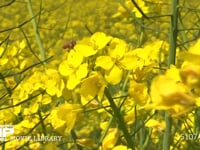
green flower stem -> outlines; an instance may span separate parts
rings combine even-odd
[[[42,130],[45,136],[47,135],[45,124],[41,113],[40,109],[38,110],[38,114],[40,121]]]
[[[146,137],[145,128],[141,128],[139,131],[140,141],[139,142],[141,147],[143,147]],[[141,120],[137,121],[139,122],[139,126],[144,126],[144,122]]]
[[[112,118],[110,118],[106,127],[102,134],[102,136],[101,136],[97,146],[97,150],[108,132],[109,129],[113,120],[113,116],[110,117]]]
[[[187,31],[184,30],[180,32],[183,42],[179,44],[184,44],[184,48],[185,46],[188,50],[189,46],[190,45],[186,42],[189,41],[189,40],[186,34]],[[183,21],[184,23],[184,18],[180,17],[178,17],[178,19],[180,23],[180,28],[185,29],[186,27],[185,28]],[[180,30],[179,29],[179,31],[180,31]]]
[[[169,68],[171,64],[175,65],[176,53],[177,40],[178,24],[177,26],[178,20],[178,6],[179,0],[172,0],[172,13],[171,17],[170,34],[170,44],[169,55],[168,68]],[[172,119],[169,113],[167,112],[165,112],[165,117],[166,127],[163,140],[163,150],[170,150],[170,146],[172,139],[171,133],[172,123]]]
[[[195,118],[194,125],[194,133],[197,134],[199,133],[200,129],[200,108],[197,108],[195,111],[195,116],[194,120]]]
[[[119,126],[123,133],[126,141],[127,141],[127,146],[133,150],[135,149],[134,147],[134,143],[130,134],[129,133],[124,120],[123,116],[121,114],[119,109],[114,102],[112,96],[111,96],[109,91],[106,87],[104,92],[106,97],[107,97],[111,107],[114,113],[114,118],[115,116],[118,122]]]
[[[170,145],[172,136],[171,135],[172,120],[172,119],[169,113],[167,112],[165,112],[165,118],[166,126],[164,134],[163,143],[163,150],[170,150]]]
[[[45,52],[44,48],[43,47],[41,38],[39,33],[38,28],[34,15],[31,2],[30,0],[27,0],[27,4],[30,15],[32,19],[32,22],[34,30],[35,35],[39,48],[41,56],[42,61],[44,61],[46,59]]]
[[[171,64],[175,64],[176,52],[177,41],[178,27],[177,25],[178,21],[178,4],[179,0],[172,0],[172,10],[170,30],[170,42],[169,40],[170,44],[169,55],[168,67],[170,67]]]

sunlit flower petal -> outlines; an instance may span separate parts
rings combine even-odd
[[[67,60],[64,61],[60,64],[58,69],[59,69],[60,74],[64,76],[68,76],[73,73],[74,70],[72,66],[71,68]]]
[[[105,33],[101,32],[98,32],[94,33],[91,37],[91,39],[90,39],[93,44],[94,42],[94,47],[99,50],[105,47],[109,42],[112,38],[111,36],[107,36]]]
[[[72,51],[69,52],[67,60],[68,64],[70,64],[70,66],[74,67],[72,68],[76,68],[82,63],[83,59],[83,56],[79,53],[72,50]]]
[[[82,111],[81,106],[78,104],[70,104],[66,103],[66,104],[61,105],[56,108],[53,110],[52,110],[50,115],[49,120],[56,131],[63,135],[70,132],[73,128],[77,120],[77,115],[80,115]]]
[[[67,82],[67,83],[66,87],[70,90],[74,89],[80,82],[80,79],[77,78],[75,74],[71,74],[68,79]]]
[[[108,132],[108,133],[104,139],[102,143],[103,149],[104,150],[108,150],[112,149],[115,145],[117,141],[119,136],[118,129],[116,128],[110,128]]]
[[[178,82],[175,82],[177,81],[173,79],[164,75],[160,75],[153,80],[151,87],[151,92],[152,104],[154,105],[155,109],[160,109],[167,110],[172,109],[176,110],[176,107],[183,107],[183,109],[186,105],[189,109],[189,107],[194,106],[195,102],[195,98],[190,95],[189,96],[189,91],[182,83]]]
[[[120,60],[120,64],[121,63],[123,68],[129,70],[135,69],[134,70],[138,67],[137,65],[138,61],[138,57],[132,52],[127,52],[124,56],[122,60]]]
[[[96,60],[96,66],[98,66],[106,70],[112,69],[111,68],[114,64],[114,62],[113,62],[111,57],[107,56],[99,56]]]
[[[141,105],[145,105],[149,99],[148,90],[148,89],[144,83],[137,83],[136,81],[132,80],[130,82],[129,92],[128,90],[130,97],[132,97],[137,104]]]
[[[123,145],[119,145],[117,146],[116,146],[112,149],[115,150],[128,150],[127,146]]]
[[[112,39],[111,44],[110,42],[109,50],[108,52],[111,57],[119,60],[120,59],[122,58],[124,54],[127,49],[127,43],[126,45],[125,41],[122,40],[117,38],[113,38],[115,39]]]
[[[164,121],[160,121],[153,119],[151,119],[144,125],[150,128],[152,128],[156,131],[164,131],[164,130],[166,126],[165,122]]]
[[[81,112],[81,108],[79,104],[66,104],[59,106],[57,110],[57,117],[62,120],[65,121],[66,125],[66,127],[65,131],[69,132],[74,126],[76,121],[77,114]],[[67,111],[67,115],[66,113]]]
[[[94,98],[97,94],[99,100],[101,100],[104,92],[104,89],[106,85],[105,81],[104,81],[102,76],[96,72],[93,73],[87,78],[82,81],[81,87],[80,91],[82,104],[84,105]]]
[[[119,66],[114,65],[113,67],[105,76],[106,79],[109,83],[114,85],[119,83],[121,81],[123,73],[123,70],[118,67]]]
[[[88,68],[88,64],[86,63],[83,64],[82,63],[78,69],[77,69],[76,73],[76,77],[79,79],[81,79],[87,76],[88,71],[87,66]]]
[[[98,51],[95,50],[90,46],[82,44],[76,44],[74,48],[78,54],[83,55],[81,56],[88,57],[93,55]]]

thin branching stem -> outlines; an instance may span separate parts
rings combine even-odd
[[[168,68],[169,68],[171,64],[175,65],[176,57],[177,38],[178,32],[178,8],[179,0],[172,0],[172,10],[170,30],[170,46],[169,53]],[[172,139],[171,133],[172,123],[172,119],[169,113],[167,112],[165,112],[165,116],[166,128],[164,133],[163,144],[163,150],[170,150],[170,146]]]
[[[119,108],[118,108],[113,100],[113,99],[108,89],[106,88],[105,87],[105,92],[104,92],[106,97],[107,97],[111,107],[114,113],[115,118],[116,117],[118,124],[124,135],[124,137],[127,143],[127,146],[133,150],[135,149],[134,147],[134,143],[132,139],[131,135],[128,130],[126,126],[126,124],[123,117],[120,112]]]
[[[31,18],[34,18],[30,21],[32,21],[33,26],[35,35],[37,42],[40,52],[42,60],[43,62],[46,58],[45,53],[45,51],[43,47],[42,41],[39,33],[38,28],[35,17],[34,16],[34,14],[31,2],[30,0],[27,0],[27,4],[28,8]]]

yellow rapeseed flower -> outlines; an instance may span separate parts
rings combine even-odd
[[[132,97],[137,104],[141,105],[145,105],[149,99],[148,90],[147,86],[143,83],[137,83],[136,81],[132,80],[130,82],[129,92],[128,90],[130,97]]]
[[[193,88],[198,88],[199,90],[200,86],[200,65],[195,64],[191,63],[188,63],[184,65],[183,68],[180,69],[180,75],[182,79],[183,83],[184,83],[190,87]]]
[[[78,138],[80,139],[76,139],[76,143],[84,147],[92,147],[93,145],[93,148],[95,144],[94,141],[90,138]]]
[[[159,133],[165,132],[164,131],[166,127],[166,125],[165,121],[161,121],[153,119],[151,119],[144,125],[147,127],[152,129],[151,139],[156,143],[159,142],[159,135],[158,137]]]
[[[109,150],[113,148],[114,148],[115,145],[118,139],[119,135],[119,133],[118,128],[110,128],[107,134],[102,143],[102,146],[103,150]]]
[[[130,14],[130,12],[136,14],[134,15],[138,18],[142,18],[143,15],[141,13],[135,6],[132,2],[131,0],[125,0],[125,2],[126,3],[119,5],[118,9],[118,13],[117,13],[113,16],[116,17],[120,15],[125,16],[130,16],[129,12]],[[146,3],[142,0],[134,0],[137,4],[139,8],[143,11],[144,14],[147,14],[149,11],[149,7],[144,4]]]
[[[107,36],[105,33],[101,32],[97,32],[95,33],[89,38],[85,38],[77,43],[74,48],[77,53],[85,57],[87,57],[91,56],[95,54],[100,50],[104,48],[110,41],[112,38],[111,36]]]
[[[52,96],[57,95],[55,96],[60,97],[62,95],[62,91],[63,91],[65,85],[63,80],[58,73],[58,71],[54,69],[47,69],[46,72],[45,80],[43,81],[44,83],[44,88],[45,88],[47,93]]]
[[[190,48],[188,51],[189,52],[181,52],[179,55],[179,59],[192,63],[199,65],[200,65],[200,60],[199,62],[200,58],[200,54],[199,50],[200,44],[200,39],[191,47]],[[184,63],[183,64],[184,66]]]
[[[126,123],[129,125],[133,124],[135,121],[135,108],[134,107],[126,113],[124,117]]]
[[[128,146],[123,145],[118,145],[114,147],[113,150],[132,150],[126,147]]]
[[[88,64],[86,63],[82,63],[83,59],[83,56],[76,52],[72,50],[72,52],[71,50],[68,56],[68,59],[63,61],[59,66],[59,71],[61,75],[66,76],[67,76],[67,83],[66,87],[71,90],[72,89],[73,89],[80,83],[81,79],[87,76],[88,70],[87,68]]]
[[[144,1],[142,0],[135,0],[135,1],[140,8],[143,12],[145,14],[147,14],[149,11],[149,7],[146,6]],[[138,12],[140,11],[134,6],[133,11],[134,12],[136,17],[138,18],[142,18],[144,16],[140,13],[142,12]]]
[[[93,34],[90,39],[90,42],[94,44],[94,48],[98,50],[102,49],[109,43],[112,38],[113,37],[109,36],[102,32],[97,32]]]
[[[165,130],[166,125],[164,121],[159,121],[154,119],[150,119],[145,125],[146,127],[153,128],[153,132],[160,132]]]
[[[151,96],[152,104],[150,104],[150,108],[152,108],[160,110],[169,110],[173,112],[174,113],[179,113],[182,111],[184,111],[191,108],[195,105],[195,98],[191,95],[189,90],[183,83],[179,82],[176,81],[176,80],[165,75],[161,75],[156,77],[155,77],[153,81],[152,80],[151,91]]]
[[[50,115],[49,118],[48,118],[55,130],[56,131],[60,134],[62,135],[67,134],[74,128],[75,124],[78,119],[77,116],[80,115],[81,111],[82,111],[81,106],[82,105],[76,104],[71,104],[68,103],[61,105],[56,108],[53,110],[52,110]]]
[[[97,57],[96,61],[95,63],[97,67],[100,67],[106,70],[105,75],[106,80],[111,84],[116,85],[114,84],[118,84],[121,81],[123,73],[124,68],[125,69],[129,70],[134,68],[137,60],[137,56],[133,55],[135,54],[131,52],[126,52],[127,50],[127,46],[125,42],[124,41],[117,38],[113,38],[110,43],[108,49],[108,55],[101,56]]]
[[[12,108],[8,109],[1,110],[0,116],[1,120],[0,118],[0,122],[1,126],[3,124],[11,124],[15,121],[16,117],[14,113]],[[2,108],[7,106],[3,105]]]
[[[90,76],[82,81],[81,88],[80,87],[81,101],[84,106],[86,104],[96,96],[97,96],[99,100],[101,100],[103,96],[105,87],[106,87],[106,82],[105,82],[103,77],[98,73],[96,72],[92,72]]]

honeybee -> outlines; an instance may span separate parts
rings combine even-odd
[[[76,40],[66,40],[62,47],[64,49],[70,50],[73,49],[76,44]]]

